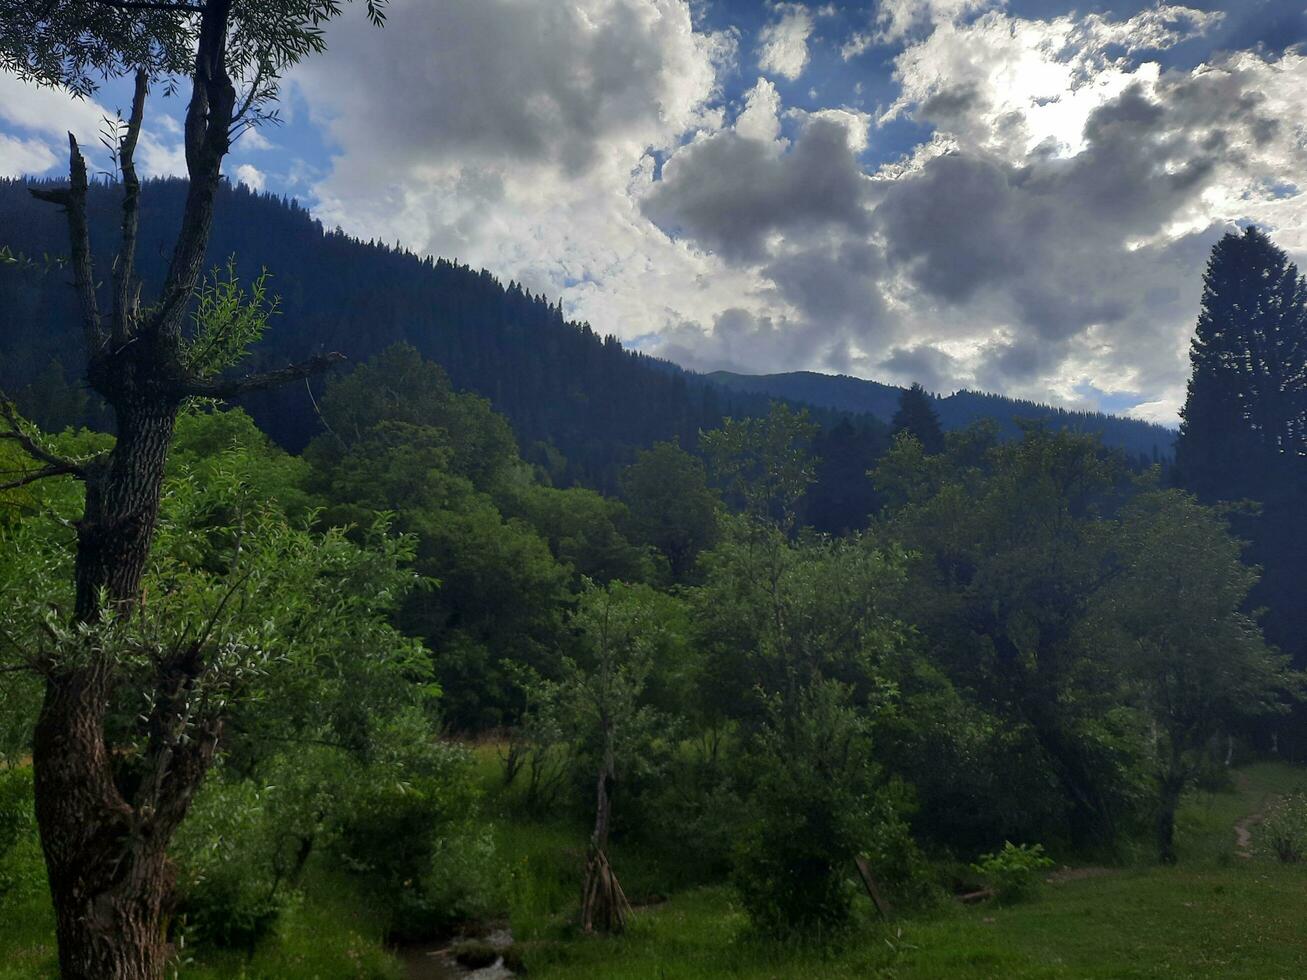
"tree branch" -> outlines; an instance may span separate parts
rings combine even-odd
[[[115,290],[112,329],[112,340],[115,345],[126,343],[132,335],[136,310],[131,294],[139,221],[140,184],[134,162],[134,155],[143,119],[144,105],[148,89],[148,74],[144,68],[138,68],[135,78],[135,86],[131,111],[126,130],[119,142],[119,157],[124,189],[122,208],[121,243],[114,267]]]
[[[0,489],[12,489],[45,477],[66,474],[73,474],[85,479],[85,472],[82,464],[74,460],[60,456],[46,449],[24,431],[13,403],[0,396],[0,416],[10,427],[6,430],[0,430],[0,439],[13,441],[33,459],[46,465],[46,469],[35,474],[30,474],[12,486],[0,487]]]
[[[344,355],[335,352],[316,356],[305,362],[274,371],[254,373],[243,378],[226,380],[220,379],[207,380],[196,379],[185,382],[180,386],[178,393],[184,396],[226,399],[251,392],[275,387],[320,373],[345,360]]]
[[[0,483],[0,491],[14,490],[45,479],[66,475],[73,475],[82,478],[83,474],[79,467],[72,466],[48,466],[42,469],[31,472],[16,480]]]
[[[172,337],[179,335],[184,312],[202,272],[222,162],[230,147],[230,133],[236,106],[236,90],[226,69],[226,42],[233,0],[208,0],[203,7],[193,77],[193,90],[184,125],[184,139],[189,185],[180,231],[170,264],[162,298],[153,320],[153,328]]]
[[[174,2],[167,0],[95,0],[98,4],[120,10],[139,10],[190,13],[202,13],[205,9],[205,3],[188,3],[181,0]]]
[[[70,131],[68,135],[70,150],[70,187],[51,190],[31,187],[30,192],[38,199],[61,206],[65,211],[68,222],[74,283],[82,313],[84,330],[89,354],[93,355],[100,350],[106,340],[98,311],[87,221],[87,176],[86,165],[74,135]]]

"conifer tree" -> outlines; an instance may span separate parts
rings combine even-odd
[[[1262,231],[1250,227],[1241,234],[1226,234],[1213,248],[1205,275],[1201,310],[1191,348],[1192,371],[1176,454],[1177,481],[1205,502],[1251,500],[1261,504],[1259,516],[1239,518],[1235,533],[1251,541],[1247,559],[1264,567],[1263,579],[1253,593],[1250,604],[1268,608],[1264,624],[1268,638],[1301,659],[1307,623],[1307,596],[1302,585],[1307,556],[1307,379],[1307,282],[1288,258]]]
[[[1177,464],[1183,484],[1202,498],[1231,500],[1247,496],[1263,501],[1280,474],[1280,464],[1301,457],[1307,449],[1307,283],[1284,252],[1261,231],[1250,227],[1241,235],[1227,234],[1214,246],[1205,275],[1201,310],[1191,349],[1192,372],[1177,449]]]
[[[899,407],[892,421],[892,435],[896,436],[901,432],[906,432],[915,437],[929,454],[941,453],[944,448],[944,438],[938,416],[931,404],[931,398],[920,384],[916,383],[902,392],[899,403]]]

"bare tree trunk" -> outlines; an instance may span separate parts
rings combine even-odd
[[[1159,861],[1164,864],[1173,865],[1178,862],[1174,844],[1175,819],[1184,785],[1184,778],[1168,774],[1160,779],[1159,805],[1156,820],[1155,830]]]
[[[596,808],[595,823],[590,843],[583,893],[582,912],[582,929],[586,934],[598,930],[607,933],[623,932],[631,908],[606,854],[609,833],[611,809],[611,784],[615,777],[615,760],[612,740],[611,723],[605,720],[604,751],[596,782]]]

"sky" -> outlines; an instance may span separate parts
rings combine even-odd
[[[874,0],[870,2],[773,2],[769,0],[393,0],[385,29],[368,27],[357,5],[328,28],[328,53],[295,68],[284,84],[280,123],[243,135],[224,168],[231,179],[302,201],[328,226],[466,262],[562,302],[568,314],[637,348],[697,370],[825,371],[947,391],[968,387],[1175,424],[1182,401],[1206,255],[1223,232],[1254,222],[1307,266],[1307,0]],[[130,95],[121,81],[82,101],[0,74],[0,175],[59,175],[70,128],[88,146]],[[138,158],[147,175],[182,174],[182,97],[153,94]]]

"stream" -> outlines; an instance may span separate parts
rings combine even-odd
[[[508,980],[516,975],[503,964],[502,957],[489,966],[476,969],[466,967],[456,961],[453,951],[460,940],[439,943],[403,945],[395,948],[394,953],[404,966],[406,980]],[[505,949],[513,943],[512,933],[506,928],[494,930],[484,937],[483,941],[498,949]]]

